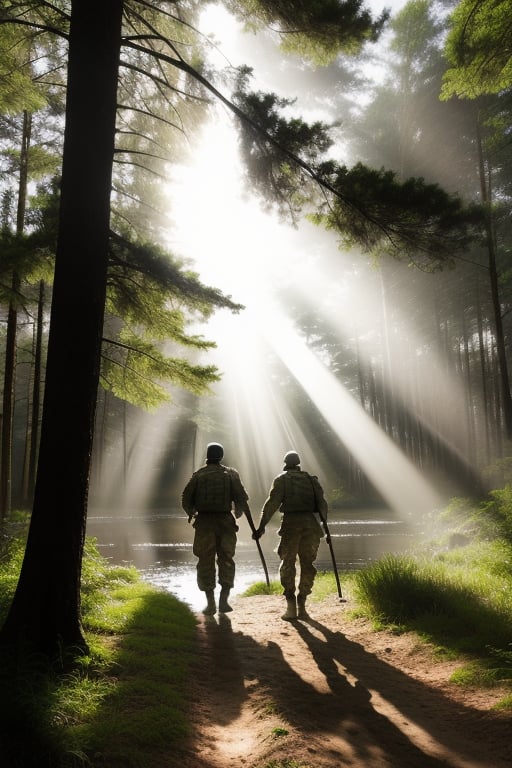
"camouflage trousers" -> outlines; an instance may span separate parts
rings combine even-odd
[[[317,571],[314,565],[322,535],[322,529],[313,514],[307,513],[287,513],[283,517],[279,533],[281,540],[277,551],[281,561],[279,572],[284,594],[287,598],[291,598],[295,595],[296,585],[296,563],[298,557],[300,568],[298,591],[304,597],[311,593]]]
[[[200,590],[205,591],[214,590],[216,585],[216,562],[218,570],[218,582],[221,586],[232,588],[234,584],[235,568],[234,556],[236,548],[238,528],[230,512],[224,513],[200,513],[195,520],[194,524],[195,532],[193,547],[193,553],[198,558],[197,567],[197,583]]]

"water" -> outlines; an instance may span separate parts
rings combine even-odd
[[[181,510],[170,513],[156,511],[142,515],[133,512],[115,515],[99,510],[92,510],[88,519],[87,533],[97,539],[98,549],[113,565],[133,565],[142,572],[144,579],[172,593],[196,610],[204,608],[204,594],[198,590],[196,582],[196,559],[192,552],[194,530]],[[340,572],[358,569],[388,553],[406,552],[416,539],[417,531],[411,522],[396,519],[392,511],[386,509],[370,510],[358,510],[331,512],[328,522],[336,563]],[[265,580],[263,567],[247,521],[243,517],[238,523],[240,527],[236,554],[236,580],[232,594],[240,594],[252,583]],[[260,542],[271,580],[278,580],[279,559],[275,551],[278,544],[279,515],[276,513]],[[322,540],[315,567],[322,571],[333,571],[333,566],[329,546]]]

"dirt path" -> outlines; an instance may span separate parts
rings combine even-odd
[[[300,768],[512,768],[512,716],[492,714],[489,707],[503,695],[503,691],[462,690],[447,681],[456,664],[452,662],[434,662],[430,650],[417,643],[413,635],[396,636],[371,632],[365,621],[350,622],[336,599],[310,604],[310,621],[282,622],[283,598],[274,595],[233,599],[234,612],[212,618],[201,617],[198,628],[200,641],[197,675],[191,690],[194,701],[194,743],[176,764],[183,768],[262,768],[269,763],[285,768],[293,759]]]

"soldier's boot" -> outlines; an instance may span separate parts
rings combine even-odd
[[[219,601],[219,613],[225,613],[230,612],[234,609],[229,605],[228,600],[230,589],[229,587],[222,587],[221,589]]]
[[[281,618],[288,621],[293,620],[297,618],[297,607],[295,597],[287,597],[286,600],[287,607],[285,612]]]
[[[213,590],[206,590],[207,605],[203,610],[203,614],[208,616],[215,615],[216,611],[216,606],[214,592]]]
[[[297,618],[302,620],[309,618],[306,608],[306,596],[299,594],[297,598]]]

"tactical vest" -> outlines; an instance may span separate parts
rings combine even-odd
[[[316,503],[314,490],[311,478],[307,472],[294,470],[284,472],[284,499],[281,505],[281,511],[284,513],[289,512],[293,513],[302,512],[314,512],[316,507]]]
[[[199,512],[223,512],[230,511],[232,494],[231,489],[231,478],[228,469],[220,465],[214,465],[203,468],[197,472],[197,483],[194,495],[194,507]]]

